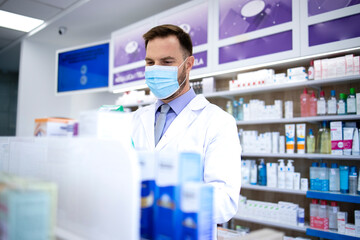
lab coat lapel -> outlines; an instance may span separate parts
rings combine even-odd
[[[154,131],[155,113],[155,106],[154,104],[142,115],[141,116],[141,121],[143,126],[145,130],[147,142],[150,149],[154,149],[155,142],[154,137]]]
[[[208,102],[202,95],[201,95],[194,98],[181,112],[174,120],[169,127],[166,132],[160,140],[155,149],[156,150],[161,150],[167,144],[172,141],[173,138],[177,137],[180,133],[185,131],[197,117],[197,114],[193,111],[198,110],[204,108]]]

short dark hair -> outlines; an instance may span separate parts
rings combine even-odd
[[[143,37],[145,41],[145,50],[147,47],[148,42],[158,37],[163,38],[173,35],[176,36],[184,52],[184,58],[189,57],[187,56],[192,56],[193,52],[192,53],[193,48],[191,39],[189,35],[181,28],[175,25],[167,24],[163,25],[161,25],[154,27],[144,34]]]

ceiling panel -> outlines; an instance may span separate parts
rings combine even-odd
[[[0,6],[0,9],[19,14],[26,16],[35,18],[43,20],[49,20],[61,11],[61,9],[40,3],[29,0],[9,0],[4,3],[4,4]]]
[[[0,39],[10,40],[14,40],[20,37],[26,33],[19,31],[6,28],[0,27]]]
[[[35,1],[47,5],[63,9],[65,9],[77,2],[79,1],[77,0],[60,0],[62,1],[56,0],[33,0]]]

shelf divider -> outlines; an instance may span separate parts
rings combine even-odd
[[[259,120],[255,120],[237,121],[237,125],[239,126],[246,125],[250,125],[271,124],[276,124],[289,123],[310,122],[330,121],[354,120],[358,120],[360,119],[360,115],[326,115],[324,116],[303,117],[290,118],[288,119],[283,118],[281,119],[275,119]]]
[[[343,194],[339,193],[326,192],[316,191],[307,191],[306,196],[308,198],[326,200],[344,202],[355,203],[359,204],[360,202],[360,195]]]
[[[334,240],[355,240],[360,238],[358,237],[342,234],[340,234],[336,232],[326,231],[311,228],[307,228],[306,230],[306,234],[310,236]]]
[[[285,193],[293,194],[298,195],[306,195],[306,191],[298,190],[291,190],[287,189],[273,188],[265,186],[253,185],[247,184],[245,184],[241,186],[243,189],[248,189],[262,191],[276,192]]]
[[[234,218],[235,219],[243,221],[248,222],[265,225],[282,228],[285,229],[294,230],[300,232],[306,232],[307,227],[302,227],[290,225],[288,225],[281,223],[272,221],[268,221],[256,219],[254,218],[246,217],[235,215]]]
[[[360,155],[342,155],[322,154],[291,154],[281,153],[277,154],[273,153],[250,153],[244,152],[246,153],[242,153],[242,158],[247,157],[245,158],[252,157],[261,157],[265,158],[269,157],[274,158],[294,158],[309,159],[313,160],[320,159],[325,159],[344,160],[360,160]]]
[[[302,81],[290,82],[278,84],[265,85],[260,87],[252,87],[248,88],[229,91],[221,91],[210,93],[204,94],[205,97],[208,98],[225,97],[239,95],[245,95],[254,93],[269,92],[275,91],[284,90],[294,89],[307,86],[308,87],[317,87],[334,84],[344,83],[357,81],[360,79],[360,75],[352,75],[350,76],[338,77],[334,78],[315,80]]]

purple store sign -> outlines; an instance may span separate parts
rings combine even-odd
[[[292,50],[292,30],[287,31],[272,35],[239,43],[219,48],[219,64],[222,64],[251,58],[285,51]]]
[[[218,2],[220,3],[219,23],[219,39],[223,39],[269,27],[292,21],[292,0],[222,0]]]
[[[341,0],[308,0],[308,17],[312,16],[340,9],[355,5],[360,4],[360,0],[345,0],[347,1]]]
[[[309,26],[309,46],[313,46],[327,43],[339,41],[353,38],[360,37],[360,30],[359,26],[360,20],[360,14],[356,14],[358,15],[354,15],[325,22],[316,24]]]
[[[124,33],[120,33],[112,38],[114,45],[114,67],[117,67],[142,60],[144,60],[146,54],[145,51],[145,44],[143,38],[142,39],[143,34],[150,30],[151,26],[144,26],[131,31]]]
[[[122,72],[116,73],[113,76],[113,84],[114,86],[117,85],[132,82],[145,79],[145,67],[140,67],[138,68]]]
[[[201,52],[193,54],[194,58],[195,58],[194,65],[192,69],[197,69],[207,67],[207,51],[202,51],[204,52]]]
[[[196,46],[207,43],[208,16],[208,4],[207,2],[197,5],[193,7],[171,15],[163,18],[159,20],[159,24],[172,24],[176,25],[180,27],[191,36],[193,46]]]

